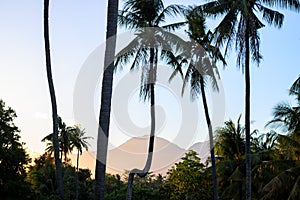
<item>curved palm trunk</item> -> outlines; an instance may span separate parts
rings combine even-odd
[[[77,162],[76,165],[77,163],[76,168],[76,181],[75,179],[76,183],[76,197],[75,195],[76,199],[77,200],[78,200],[78,178],[79,164],[79,159],[80,151],[78,148],[77,158]]]
[[[245,125],[246,145],[246,200],[251,200],[251,157],[250,144],[251,146],[250,139],[250,63],[249,56],[250,58],[249,39],[249,23],[247,20],[246,25],[246,29],[245,46],[246,50],[245,54]]]
[[[131,200],[132,198],[132,187],[134,176],[135,174],[131,172],[130,171],[128,178],[128,183],[127,187],[126,200]]]
[[[108,0],[107,17],[107,23],[106,44],[104,64],[105,69],[104,71],[102,83],[101,102],[98,131],[97,148],[97,155],[95,171],[95,187],[94,200],[104,200],[104,187],[105,183],[106,163],[108,142],[110,118],[111,104],[112,89],[114,65],[114,61],[116,41],[117,26],[118,4],[118,0]]]
[[[151,123],[150,134],[148,150],[147,160],[143,170],[135,169],[131,170],[128,179],[128,184],[127,189],[126,200],[131,200],[132,198],[132,188],[134,176],[136,174],[141,177],[145,177],[148,173],[150,169],[152,162],[154,145],[155,133],[155,92],[154,85],[155,79],[154,77],[156,73],[157,61],[157,55],[154,49],[151,49],[150,56],[150,79],[149,77],[150,83],[150,107]]]
[[[61,161],[59,158],[59,152],[58,131],[58,121],[57,108],[56,99],[53,81],[52,77],[51,64],[50,50],[49,31],[49,0],[45,0],[44,3],[44,33],[46,64],[47,76],[50,94],[52,106],[53,129],[53,141],[54,153],[56,170],[56,174],[59,190],[59,198],[62,199],[64,198],[63,184],[62,175]]]
[[[202,99],[205,113],[206,121],[208,128],[209,133],[210,149],[211,158],[212,166],[212,180],[213,184],[214,200],[217,200],[218,198],[218,188],[217,177],[216,168],[215,155],[214,148],[213,133],[212,126],[209,114],[207,102],[204,85],[204,80],[202,75],[200,75],[200,83]]]

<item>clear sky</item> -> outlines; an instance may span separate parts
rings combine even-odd
[[[40,141],[44,136],[52,132],[51,107],[46,76],[44,56],[43,29],[43,2],[34,0],[1,0],[0,5],[0,97],[17,112],[16,124],[21,129],[22,141],[26,142],[26,146],[33,151],[42,152],[45,146]],[[51,46],[53,74],[59,113],[69,125],[74,125],[73,108],[73,95],[76,79],[83,64],[94,50],[103,43],[105,38],[106,6],[106,0],[92,0],[87,1],[77,0],[66,0],[62,1],[52,0],[50,10],[50,24]],[[285,17],[284,24],[281,29],[267,26],[260,31],[261,41],[261,51],[263,59],[259,67],[251,65],[251,76],[252,92],[251,96],[253,128],[257,128],[262,132],[267,121],[271,119],[272,108],[279,102],[285,100],[292,103],[292,99],[288,97],[288,89],[293,81],[298,77],[300,69],[300,29],[298,25],[300,20],[300,14],[284,10]],[[225,119],[232,118],[235,122],[239,114],[244,113],[244,81],[242,71],[236,68],[234,50],[228,60],[228,65],[225,70],[220,66],[221,79],[225,93]],[[144,123],[150,119],[134,111],[130,111],[132,115],[137,115],[139,119],[144,119],[137,123]],[[203,1],[190,0],[184,2],[188,5],[196,4]],[[168,0],[165,4],[183,2],[178,0],[174,1]],[[172,137],[169,132],[165,137]],[[146,108],[139,104],[141,110]],[[166,113],[166,118],[171,114]]]

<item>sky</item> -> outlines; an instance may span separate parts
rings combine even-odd
[[[15,121],[21,132],[21,139],[32,152],[42,152],[46,146],[40,140],[52,131],[51,105],[46,76],[43,37],[43,2],[34,0],[0,0],[0,98],[16,111],[18,116]],[[58,113],[68,125],[73,125],[77,122],[74,116],[74,93],[81,71],[95,52],[101,52],[105,40],[106,20],[106,1],[92,0],[87,1],[77,0],[52,0],[50,7],[50,32],[53,75],[58,105]],[[258,68],[255,64],[251,64],[251,111],[252,129],[258,129],[262,132],[268,131],[264,127],[267,121],[272,120],[272,108],[281,101],[293,102],[292,98],[288,96],[288,89],[294,80],[299,76],[300,62],[299,56],[300,40],[300,14],[289,11],[281,10],[285,15],[284,26],[280,29],[268,26],[260,29],[261,45],[261,52],[263,59]],[[182,100],[171,90],[172,86],[166,86],[166,80],[161,80],[157,95],[158,112],[166,121],[158,119],[159,130],[158,135],[166,138],[184,148],[204,138],[191,134],[192,139],[174,134],[179,128],[178,121],[183,122],[184,106],[188,98]],[[244,79],[242,71],[236,67],[234,50],[232,50],[226,67],[220,66],[221,83],[224,89],[224,94],[221,98],[224,104],[225,113],[222,119],[236,121],[239,115],[244,113]],[[139,127],[148,127],[150,117],[143,112],[148,111],[148,105],[137,100],[139,81],[137,82],[125,103],[130,120]],[[141,136],[145,133],[119,135],[124,129],[117,111],[113,110],[113,122],[111,126],[112,134],[111,144],[117,146],[131,137]],[[204,117],[201,111],[201,100],[193,104],[199,114],[199,121],[189,121],[197,126],[192,132],[196,130],[205,132]],[[101,87],[99,85],[95,88],[93,101],[95,116],[98,116],[99,104],[99,92]],[[125,72],[115,76],[115,88],[123,86],[120,81],[132,75]],[[122,110],[123,99],[119,100],[115,94],[115,109],[119,105]],[[184,2],[188,5],[197,4],[204,1],[189,0]],[[217,113],[219,108],[216,104],[209,107]],[[179,0],[174,1],[168,0],[164,4],[176,3],[181,4]],[[208,28],[213,29],[212,22],[207,24]],[[215,97],[209,96],[210,101]],[[178,109],[180,114],[173,111]],[[95,137],[94,132],[91,136]]]

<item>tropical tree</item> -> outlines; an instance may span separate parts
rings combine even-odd
[[[224,65],[226,64],[225,60],[218,49],[210,44],[210,38],[212,37],[212,33],[209,31],[205,32],[205,19],[202,12],[193,8],[190,8],[186,16],[188,24],[188,30],[187,32],[191,40],[191,41],[186,42],[184,50],[179,56],[176,56],[177,62],[172,60],[173,56],[169,57],[168,64],[175,64],[175,70],[171,77],[171,80],[174,76],[174,74],[179,74],[175,71],[180,71],[180,74],[182,74],[182,67],[176,67],[188,62],[188,67],[185,74],[182,93],[184,92],[185,87],[188,82],[190,83],[191,93],[192,99],[199,98],[197,97],[201,94],[205,115],[207,125],[209,134],[210,148],[211,159],[212,167],[212,176],[214,191],[214,199],[218,199],[218,187],[216,170],[215,155],[214,150],[213,131],[211,121],[209,113],[205,89],[208,80],[210,80],[214,88],[214,89],[218,91],[218,87],[217,80],[219,78],[215,61],[218,60],[222,61]]]
[[[283,102],[276,105],[273,110],[274,119],[267,123],[267,126],[278,128],[285,134],[278,134],[277,143],[278,149],[278,153],[282,158],[281,163],[276,166],[280,166],[280,170],[276,170],[273,177],[265,184],[261,191],[262,200],[263,199],[280,198],[284,198],[288,197],[289,200],[298,199],[300,194],[300,162],[299,164],[300,156],[300,101],[299,97],[300,92],[299,87],[299,77],[293,84],[290,89],[290,95],[295,97],[297,105],[293,106],[287,103]]]
[[[200,158],[198,157],[197,153],[193,151],[188,151],[185,155],[181,160],[181,161],[177,163],[169,169],[167,173],[167,177],[165,186],[169,197],[168,199],[174,200],[191,199],[212,199],[211,182],[209,177],[210,175],[206,169],[204,164],[200,162]]]
[[[282,102],[276,105],[273,110],[273,114],[274,118],[268,122],[266,126],[271,126],[276,128],[280,128],[286,135],[282,134],[278,134],[279,136],[279,141],[282,145],[281,146],[286,149],[287,147],[288,153],[293,157],[288,156],[293,159],[300,159],[300,102],[299,77],[293,84],[290,89],[290,95],[295,97],[296,101],[296,105],[291,105],[285,102]]]
[[[64,159],[66,163],[68,161],[67,156],[72,150],[72,143],[74,142],[75,138],[74,139],[75,133],[74,135],[75,130],[73,127],[69,126],[67,126],[65,122],[64,123],[60,117],[59,116],[58,121],[59,135],[59,139],[61,151],[61,159],[62,161],[64,155]]]
[[[77,150],[77,154],[76,171],[76,196],[76,200],[78,199],[78,181],[79,163],[79,158],[82,153],[83,149],[88,150],[88,145],[89,145],[87,141],[85,140],[90,139],[92,138],[90,137],[84,136],[85,132],[85,131],[80,128],[80,126],[76,125],[74,130],[73,133],[73,138],[72,145],[71,149],[76,148]]]
[[[12,108],[5,106],[4,101],[0,99],[0,193],[1,199],[7,200],[10,199],[31,199],[29,195],[30,193],[30,189],[29,184],[25,183],[26,171],[26,165],[28,165],[30,161],[29,157],[24,148],[24,143],[20,142],[20,131],[16,125],[14,124],[14,120],[17,116],[15,112]]]
[[[64,158],[65,162],[67,162],[67,155],[71,152],[74,147],[74,143],[76,134],[76,127],[67,126],[62,120],[61,117],[58,117],[58,137],[59,143],[60,157],[62,161],[64,155]],[[46,151],[50,153],[51,155],[54,151],[53,139],[53,135],[51,132],[50,134],[43,138],[42,141],[43,142],[47,142],[46,145]]]
[[[296,103],[298,105],[294,106],[289,105],[286,103],[280,103],[274,107],[273,112],[274,119],[268,122],[267,125],[275,125],[275,127],[279,127],[283,128],[282,130],[286,132],[293,133],[298,132],[300,129],[300,100],[298,97],[300,93],[300,77],[295,80],[295,81],[292,85],[289,90],[289,95],[295,97]]]
[[[35,198],[30,199],[54,200],[58,199],[57,190],[58,187],[56,183],[55,171],[54,158],[46,151],[44,154],[34,160],[34,164],[28,168],[28,172],[27,181],[32,185],[33,193]],[[78,174],[78,182],[80,185],[80,187],[78,199],[92,199],[93,193],[93,182],[91,178],[91,171],[88,169],[79,169]],[[75,199],[75,191],[74,189],[76,168],[71,165],[67,163],[62,166],[64,177],[63,175],[64,187],[64,194],[65,199]]]
[[[243,160],[242,162],[243,157],[245,154],[245,137],[244,133],[245,129],[244,128],[241,124],[240,122],[241,118],[241,114],[238,119],[236,124],[231,120],[225,122],[223,127],[217,129],[216,132],[216,152],[220,159],[225,160],[232,160],[237,165],[243,165]]]
[[[108,0],[107,15],[107,22],[106,43],[104,63],[104,70],[102,83],[101,100],[99,119],[98,129],[97,148],[97,155],[95,171],[95,187],[94,200],[104,200],[104,189],[105,181],[106,163],[107,153],[109,133],[110,115],[111,106],[112,86],[113,81],[114,61],[116,41],[117,26],[118,8],[119,0]]]
[[[237,66],[241,67],[245,73],[245,124],[246,146],[246,178],[247,182],[246,199],[251,200],[251,168],[250,137],[250,53],[253,61],[259,64],[262,57],[260,53],[260,44],[259,29],[264,26],[257,15],[261,13],[264,21],[270,25],[273,25],[279,28],[282,27],[284,15],[277,11],[270,9],[274,7],[289,9],[298,12],[300,8],[300,4],[298,0],[291,0],[287,1],[279,0],[262,0],[264,1],[256,0],[251,1],[245,0],[238,1],[232,0],[216,0],[205,4],[204,6],[201,6],[209,16],[217,17],[224,16],[224,17],[215,29],[215,39],[217,47],[219,47],[225,44],[225,56],[227,51],[235,41],[235,48],[237,52]]]
[[[140,96],[145,101],[150,99],[150,110],[151,122],[150,135],[147,160],[144,169],[134,169],[130,172],[128,182],[128,190],[127,199],[131,199],[132,186],[134,174],[138,174],[140,177],[147,175],[151,165],[153,152],[155,132],[155,84],[156,80],[159,51],[162,49],[166,50],[166,49],[170,50],[172,45],[171,45],[165,41],[168,41],[174,44],[179,41],[174,40],[175,36],[165,31],[175,30],[186,23],[182,22],[166,25],[161,25],[165,22],[165,18],[169,16],[175,16],[179,14],[184,10],[182,6],[172,5],[165,7],[162,0],[151,0],[147,1],[141,0],[127,0],[124,4],[123,10],[119,12],[119,25],[135,32],[136,38],[131,41],[127,47],[126,47],[117,54],[116,66],[126,64],[132,59],[133,61],[130,68],[132,70],[142,67],[142,75],[140,92]]]
[[[62,175],[61,161],[59,158],[59,151],[58,130],[58,121],[57,108],[55,92],[52,75],[51,62],[50,50],[49,31],[49,1],[51,0],[44,0],[44,34],[45,52],[46,64],[47,78],[48,82],[51,101],[52,109],[53,131],[53,139],[54,155],[55,159],[56,171],[57,180],[59,188],[59,198],[62,199],[64,198],[63,184]]]
[[[78,199],[78,180],[79,162],[79,158],[82,153],[83,149],[89,150],[88,149],[88,144],[87,139],[91,139],[93,137],[88,137],[84,136],[85,132],[81,129],[79,125],[75,125],[74,127],[68,126],[62,121],[61,117],[58,117],[59,127],[59,145],[61,153],[61,160],[63,155],[64,155],[65,161],[66,164],[68,160],[66,156],[70,153],[76,148],[77,149],[77,153],[76,174],[76,199]],[[50,156],[53,152],[53,144],[52,142],[53,134],[51,133],[41,140],[44,142],[47,142],[46,152],[50,154]]]
[[[219,160],[217,169],[220,182],[220,186],[223,190],[222,191],[222,198],[227,198],[231,197],[235,199],[245,199],[242,193],[245,180],[244,177],[246,167],[245,166],[245,148],[246,144],[245,139],[245,128],[240,124],[241,116],[239,116],[236,124],[231,120],[225,122],[223,127],[218,128],[216,131],[216,141],[215,146],[216,154]],[[250,134],[252,135],[257,132],[256,130]]]

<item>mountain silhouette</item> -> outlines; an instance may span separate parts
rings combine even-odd
[[[139,137],[132,138],[127,141],[118,147],[109,150],[107,158],[107,173],[116,174],[124,174],[125,171],[129,171],[134,168],[143,169],[147,158],[148,144],[149,136]],[[192,150],[196,151],[201,159],[204,163],[209,155],[209,142],[200,142],[193,144],[190,148],[184,149],[173,143],[172,143],[165,139],[160,137],[155,137],[155,141],[154,148],[152,164],[150,170],[152,172],[155,174],[159,174],[166,175],[166,173],[171,167],[173,165],[181,159],[187,151]],[[85,151],[80,158],[80,168],[89,168],[94,174],[95,164],[95,152]],[[69,156],[74,166],[76,163],[76,154],[74,154]]]

